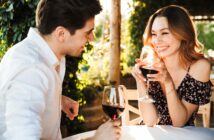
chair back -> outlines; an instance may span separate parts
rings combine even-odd
[[[199,108],[197,114],[201,114],[202,115],[203,127],[205,127],[209,128],[210,126],[210,116],[211,112],[210,114],[211,110],[211,103],[210,102],[204,105],[199,106]]]
[[[199,105],[199,109],[197,113],[202,115],[203,126],[209,128],[210,128],[210,123],[211,109],[211,103],[212,102],[214,102],[214,87],[212,87],[211,91],[212,95],[210,99],[210,101],[212,101],[204,105],[200,106]],[[214,79],[211,80],[212,84],[214,84]]]
[[[124,91],[125,105],[124,114],[123,112],[122,119],[122,125],[134,125],[139,124],[141,120],[142,120],[140,116],[140,112],[138,108],[138,98],[137,89],[128,89],[123,85],[121,85]],[[130,101],[135,101],[136,104],[137,102],[137,107],[130,103]],[[132,115],[131,116],[131,112],[137,115],[136,119],[135,117],[134,119]]]

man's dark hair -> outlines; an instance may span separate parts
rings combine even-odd
[[[71,34],[74,34],[76,30],[81,28],[85,25],[86,21],[98,14],[99,14],[102,9],[102,8],[98,0],[40,0],[40,1],[37,7],[36,14],[36,25],[41,34],[46,35],[52,33],[53,29],[54,31],[57,26],[62,26],[69,30]]]

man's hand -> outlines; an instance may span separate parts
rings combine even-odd
[[[95,135],[94,136],[87,139],[88,140],[119,140],[121,136],[121,130],[120,126],[121,122],[120,120],[116,120],[112,121],[108,121],[100,126],[96,131]]]
[[[79,105],[80,104],[76,101],[75,101],[68,97],[62,95],[62,109],[63,111],[70,120],[73,120],[75,116],[76,117],[78,115]]]

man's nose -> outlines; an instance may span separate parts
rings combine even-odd
[[[94,34],[92,33],[91,32],[88,36],[88,41],[94,41]]]

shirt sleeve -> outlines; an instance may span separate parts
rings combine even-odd
[[[22,72],[15,76],[8,84],[9,84],[7,89],[6,90],[6,106],[5,110],[6,126],[6,130],[4,134],[4,137],[8,140],[38,140],[41,138],[42,132],[41,122],[42,118],[41,119],[43,112],[44,114],[45,106],[45,97],[47,92],[48,82],[47,78],[43,72],[37,68],[33,67],[35,68],[30,68],[26,69]]]
[[[213,86],[211,82],[212,81],[204,82],[197,81],[193,82],[189,82],[188,84],[188,88],[185,89],[187,90],[183,93],[182,98],[186,101],[193,104],[199,105],[203,105],[209,102],[210,101],[211,93],[211,87]]]

